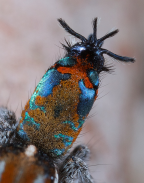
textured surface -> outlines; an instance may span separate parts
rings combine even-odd
[[[88,160],[90,153],[89,149],[86,146],[80,145],[76,147],[70,154],[62,163],[62,164],[59,169],[59,183],[64,183],[62,182],[69,183],[77,182],[80,183],[93,183],[95,182],[90,174],[89,169],[85,161]]]
[[[15,136],[14,131],[15,131],[18,124],[17,120],[16,122],[16,117],[14,112],[11,111],[6,108],[2,107],[0,107],[0,146],[2,146],[12,141],[14,134]]]
[[[18,128],[18,133],[21,138],[26,140],[30,143],[34,143],[38,147],[44,151],[54,156],[65,154],[75,141],[81,130],[84,122],[91,109],[94,102],[97,96],[97,89],[96,92],[93,88],[93,85],[87,75],[87,70],[92,67],[86,62],[88,61],[79,59],[74,64],[70,64],[72,59],[65,57],[63,63],[59,60],[52,68],[47,71],[39,83],[34,92],[32,96],[26,105],[21,115],[20,124]],[[99,79],[96,77],[97,81]]]

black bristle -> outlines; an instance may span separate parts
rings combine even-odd
[[[102,37],[103,38],[98,39],[97,44],[98,45],[106,39],[112,37],[120,31],[117,29],[109,33]]]
[[[134,63],[135,61],[135,59],[133,58],[120,56],[113,53],[105,49],[100,49],[102,50],[102,54],[106,54],[115,59],[121,61],[126,62],[130,62]]]
[[[81,40],[83,41],[81,42],[87,42],[87,39],[83,36],[79,34],[69,27],[67,23],[62,19],[61,18],[57,20],[59,21],[59,22],[62,26],[67,32]]]
[[[97,19],[96,17],[93,21],[93,37],[95,43],[97,40]]]

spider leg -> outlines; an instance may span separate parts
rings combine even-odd
[[[0,107],[0,146],[3,146],[11,142],[15,137],[15,131],[18,124],[16,120],[16,118],[15,113],[11,111],[4,107]]]
[[[88,169],[88,167],[85,161],[88,157],[90,153],[89,149],[85,146],[84,145],[80,145],[76,147],[71,153],[64,161],[61,166],[59,170],[59,174],[60,180],[59,178],[59,183],[74,183],[72,182],[77,181],[77,183],[94,183],[94,181]]]

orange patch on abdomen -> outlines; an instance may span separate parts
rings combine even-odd
[[[72,75],[75,82],[76,82],[82,79],[84,80],[84,83],[87,88],[93,88],[93,86],[88,77],[86,73],[83,69],[79,69],[79,68],[75,66],[73,67],[60,67],[57,69],[60,73],[65,74],[67,73]]]

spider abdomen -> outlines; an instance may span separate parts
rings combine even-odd
[[[98,88],[98,75],[96,71],[91,70],[89,64],[85,65],[82,65],[82,60],[74,58],[66,57],[57,62],[56,64],[47,71],[37,86],[34,92],[22,113],[18,130],[18,135],[23,139],[35,145],[39,148],[45,152],[50,154],[54,156],[65,154],[67,150],[71,147],[73,143],[76,139],[80,132],[83,124],[92,107],[97,95],[96,89],[94,87],[97,85]],[[95,74],[92,73],[95,72]]]
[[[113,31],[98,39],[96,34],[97,30],[97,17],[93,21],[93,32],[88,39],[71,29],[65,21],[61,19],[58,19],[59,22],[66,31],[77,38],[82,40],[73,45],[66,41],[67,45],[62,44],[66,52],[65,56],[54,64],[44,75],[39,83],[30,99],[27,103],[24,110],[22,112],[20,123],[17,129],[17,133],[25,142],[33,144],[41,150],[49,154],[54,157],[56,157],[66,153],[76,139],[82,128],[84,122],[91,109],[93,104],[96,99],[98,90],[99,82],[99,74],[103,71],[107,72],[111,69],[105,65],[105,60],[103,54],[106,54],[118,60],[125,62],[134,62],[133,58],[119,56],[107,50],[102,48],[104,40],[115,35],[119,31],[117,30]]]

